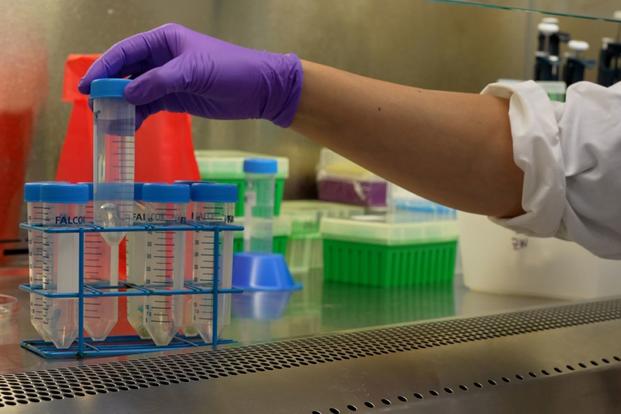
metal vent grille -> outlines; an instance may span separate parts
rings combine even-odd
[[[274,343],[170,355],[99,364],[4,375],[0,375],[0,407],[10,406],[124,391],[145,388],[297,367],[447,345],[522,334],[532,332],[599,322],[621,318],[621,300],[604,301],[479,317],[413,324],[404,326],[283,341]]]

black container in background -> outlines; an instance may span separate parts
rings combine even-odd
[[[606,47],[601,49],[599,59],[597,83],[607,87],[621,81],[621,43],[608,43]]]
[[[553,63],[548,56],[536,56],[535,64],[534,77],[534,81],[559,81],[559,71],[558,64]]]

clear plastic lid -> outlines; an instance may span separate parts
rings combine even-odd
[[[317,167],[318,175],[318,179],[329,178],[342,178],[365,181],[385,181],[383,178],[376,175],[364,168],[337,153],[326,148],[321,148],[319,162]]]
[[[292,228],[290,220],[283,217],[274,217],[273,222],[273,237],[286,236],[290,236]],[[235,218],[235,225],[244,226],[244,218]],[[235,232],[235,237],[238,238],[244,236],[242,231]]]
[[[195,154],[202,179],[245,179],[244,166],[244,160],[251,158],[271,158],[277,161],[277,169],[276,178],[287,178],[289,175],[289,159],[285,157],[277,157],[271,155],[240,151],[228,150],[196,150]]]
[[[281,209],[281,214],[291,222],[291,235],[301,235],[306,234],[319,233],[319,228],[320,220],[324,217],[346,218],[364,213],[364,208],[360,206],[314,200],[295,200],[293,201],[283,201]]]
[[[400,245],[431,242],[456,240],[458,236],[457,222],[453,220],[448,220],[428,222],[396,223],[388,223],[380,216],[358,216],[353,219],[323,218],[320,227],[322,236],[326,238],[341,240],[387,245]]]
[[[319,200],[287,200],[282,202],[282,206],[281,210],[283,213],[292,214],[311,212],[319,212],[323,215],[330,217],[336,217],[345,218],[356,214],[360,214],[364,212],[364,207],[360,206],[341,203],[328,202]]]

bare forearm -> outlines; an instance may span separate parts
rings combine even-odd
[[[489,96],[424,90],[370,79],[309,62],[304,62],[304,84],[299,108],[292,128],[321,144],[338,152],[374,172],[422,196],[461,210],[501,217],[513,216],[521,213],[521,200],[523,173],[513,162],[512,142],[508,117],[508,101]]]

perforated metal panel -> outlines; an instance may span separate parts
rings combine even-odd
[[[588,360],[578,361],[558,366],[546,366],[528,371],[514,372],[508,372],[504,376],[481,378],[471,382],[458,384],[447,384],[438,387],[417,389],[407,393],[391,394],[372,400],[356,400],[338,407],[329,407],[324,412],[320,409],[312,410],[309,414],[339,414],[347,412],[367,411],[374,408],[383,408],[402,405],[423,400],[432,400],[444,397],[458,396],[473,392],[477,392],[496,389],[516,383],[521,384],[538,379],[587,370],[621,363],[621,357],[612,354],[612,356],[598,357]]]
[[[144,358],[122,361],[4,375],[0,376],[0,407],[12,406],[148,388],[252,374],[275,370],[291,369],[332,362],[457,344],[606,321],[621,318],[621,300],[605,301],[479,317],[413,324],[404,326],[283,341],[274,343]],[[536,373],[512,373],[513,377],[489,378],[487,384],[462,384],[463,387],[421,391],[410,395],[398,395],[394,401],[404,401],[445,394],[496,385],[503,382],[520,381],[540,375],[555,375],[555,367],[558,373],[583,367],[621,362],[617,355],[599,355],[597,361],[574,361],[575,366],[550,367]],[[374,403],[389,405],[393,401],[387,400]]]

